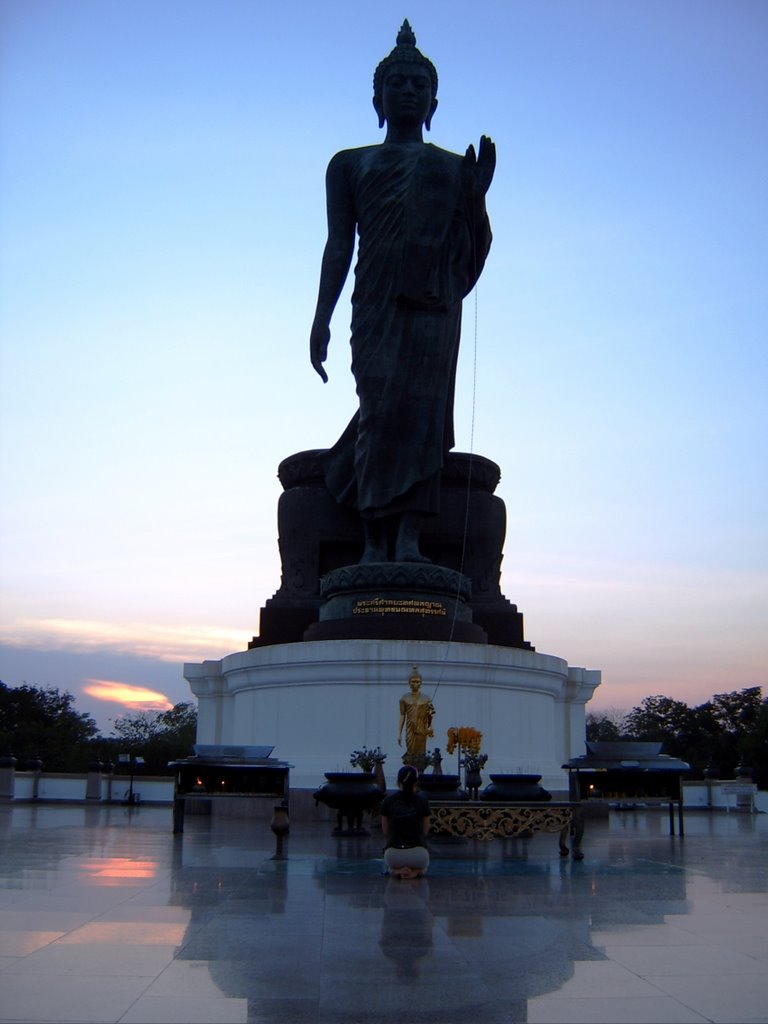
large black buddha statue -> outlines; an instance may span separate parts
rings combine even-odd
[[[340,151],[332,159],[326,172],[328,236],[323,257],[317,307],[311,334],[311,363],[324,381],[332,314],[349,271],[357,233],[359,242],[352,307],[352,368],[359,398],[359,411],[324,460],[325,484],[338,502],[355,507],[364,525],[365,546],[361,562],[426,561],[418,546],[423,518],[439,512],[440,471],[453,444],[453,403],[462,303],[481,273],[492,239],[484,202],[495,168],[495,146],[483,135],[477,155],[471,145],[463,157],[423,142],[423,128],[429,130],[437,105],[437,72],[418,48],[407,20],[397,36],[397,45],[375,70],[373,105],[387,133],[382,144]]]

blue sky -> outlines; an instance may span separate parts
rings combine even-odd
[[[525,613],[527,637],[540,650],[604,672],[594,707],[628,708],[655,692],[697,704],[717,692],[766,683],[766,375],[768,192],[768,6],[761,0],[511,0],[475,4],[412,0],[401,9],[348,2],[273,4],[240,0],[3,0],[0,4],[0,244],[2,609],[0,679],[67,687],[102,724],[122,706],[83,695],[93,679],[150,688],[172,702],[189,698],[179,664],[241,650],[258,628],[258,610],[280,585],[276,537],[277,465],[289,453],[333,443],[356,406],[348,351],[349,291],[335,313],[326,387],[310,368],[307,352],[325,230],[323,171],[335,150],[380,140],[371,101],[371,75],[406,16],[441,77],[431,141],[459,153],[486,132],[497,142],[498,168],[488,201],[495,242],[476,294],[467,300],[456,403],[457,445],[498,461],[509,520],[501,589]]]

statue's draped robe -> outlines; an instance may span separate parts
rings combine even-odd
[[[412,702],[407,695],[400,699],[400,713],[405,717],[406,741],[406,754],[423,755],[426,751],[427,740],[432,734],[431,725],[434,712],[434,707],[431,701],[427,700]]]
[[[439,507],[439,476],[445,456],[453,446],[453,395],[460,334],[462,299],[474,285],[483,267],[492,239],[483,204],[471,201],[462,191],[462,157],[423,143],[366,147],[341,153],[360,238],[352,304],[352,367],[360,403],[360,409],[326,459],[326,484],[337,501],[355,506],[363,517],[379,517],[407,511],[436,515]]]

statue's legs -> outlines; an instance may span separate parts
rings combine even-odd
[[[395,546],[395,561],[402,562],[420,562],[427,563],[431,560],[420,552],[419,541],[421,529],[424,517],[416,512],[407,512],[400,515],[397,527]]]
[[[387,528],[387,519],[362,519],[363,524],[365,544],[364,550],[359,564],[366,564],[384,562],[388,561]]]
[[[430,559],[420,552],[419,541],[424,516],[414,512],[406,512],[401,514],[372,519],[363,519],[365,545],[360,564],[366,564],[389,561],[430,563]],[[390,554],[390,538],[394,539]]]

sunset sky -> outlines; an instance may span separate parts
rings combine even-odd
[[[128,707],[164,707],[191,696],[180,665],[241,650],[258,630],[258,610],[280,585],[276,532],[277,465],[287,454],[334,443],[356,406],[348,349],[349,288],[338,302],[325,387],[309,366],[308,344],[325,233],[324,172],[334,151],[381,140],[371,102],[371,76],[406,16],[439,74],[439,105],[429,140],[457,152],[487,133],[496,141],[499,166],[487,201],[495,240],[476,294],[467,299],[456,398],[457,448],[496,460],[509,519],[501,588],[525,615],[526,635],[538,650],[604,673],[593,707],[628,709],[651,693],[699,704],[714,693],[768,683],[765,625],[768,603],[766,479],[768,282],[768,5],[762,0],[568,0],[409,1],[403,8],[335,0],[278,5],[246,0],[0,0],[0,394],[1,680],[67,688],[104,729]]]

